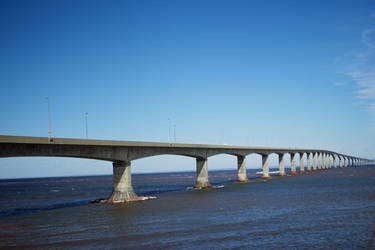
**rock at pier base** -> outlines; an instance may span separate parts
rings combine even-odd
[[[202,189],[211,188],[212,187],[210,183],[200,184],[202,183],[198,183],[194,185],[194,188],[198,189]]]
[[[279,173],[278,176],[286,176],[286,174],[284,173]]]
[[[148,200],[152,200],[157,199],[157,197],[151,196],[138,196],[134,198],[129,198],[117,200],[107,199],[98,199],[93,201],[93,203],[100,203],[115,204],[120,203],[135,202]]]
[[[307,170],[308,173],[309,171],[309,173],[313,171],[311,170]]]
[[[297,175],[297,172],[295,171],[291,171],[290,174],[293,175]]]
[[[271,176],[263,176],[260,178],[268,180],[269,179],[271,179]]]
[[[304,174],[306,172],[304,170],[300,170],[300,174]]]
[[[239,178],[238,177],[237,182],[242,182],[240,183],[247,182],[248,182],[248,179],[246,178]]]
[[[111,201],[128,200],[134,200],[138,198],[138,197],[131,187],[121,190],[114,190],[111,195],[111,197],[107,200]]]

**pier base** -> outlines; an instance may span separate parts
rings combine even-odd
[[[113,163],[113,176],[114,188],[111,196],[108,200],[109,203],[117,203],[122,202],[135,201],[139,200],[138,196],[136,194],[133,189],[131,182],[131,163],[129,162],[117,161]]]
[[[246,160],[245,156],[237,156],[238,165],[238,169],[237,182],[247,182],[248,180],[247,174],[246,171]]]
[[[278,155],[279,161],[279,174],[277,175],[281,176],[285,176],[285,172],[284,161],[284,154],[280,154]]]
[[[294,161],[296,161],[295,157],[296,159],[296,154],[292,153],[290,153],[291,166],[291,170],[290,174],[292,175],[296,175],[297,174],[296,169],[296,162]]]
[[[211,186],[208,179],[208,175],[207,158],[198,158],[197,157],[196,162],[197,180],[195,186],[194,184],[194,188],[210,188]]]
[[[271,177],[269,175],[269,159],[268,155],[262,155],[262,173],[263,171],[262,179],[271,179]]]

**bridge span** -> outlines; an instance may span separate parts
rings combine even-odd
[[[279,163],[279,175],[285,176],[284,159],[285,154],[290,154],[291,175],[297,174],[296,161],[296,156],[300,155],[299,172],[301,173],[314,171],[322,169],[327,169],[340,167],[357,166],[373,163],[373,160],[343,154],[327,150],[317,149],[302,149],[236,146],[221,145],[186,144],[125,141],[76,139],[60,138],[36,137],[10,136],[0,135],[0,157],[44,156],[55,157],[73,157],[111,161],[113,164],[113,176],[114,188],[109,201],[112,202],[135,200],[137,196],[133,189],[131,179],[131,161],[147,157],[167,154],[172,155],[180,155],[196,158],[196,188],[207,188],[211,187],[208,176],[208,167],[207,162],[209,157],[220,154],[227,154],[236,156],[238,162],[237,167],[238,171],[237,178],[238,182],[245,182],[248,180],[246,170],[246,156],[252,154],[259,154],[262,158],[262,178],[270,178],[269,171],[269,155],[274,153],[278,155]],[[307,168],[305,168],[305,157],[307,164]]]

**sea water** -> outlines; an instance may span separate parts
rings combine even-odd
[[[196,177],[194,172],[142,174],[133,174],[133,186],[137,194],[157,196],[158,200],[119,204],[107,204],[91,203],[94,199],[107,198],[113,189],[112,176],[67,177],[30,179],[0,180],[0,247],[39,248],[108,248],[145,249],[173,248],[179,249],[215,248],[294,249],[356,249],[367,248],[373,235],[375,216],[375,167],[358,167],[356,168],[341,168],[314,172],[296,176],[279,177],[275,176],[270,180],[263,180],[255,174],[258,170],[248,170],[249,183],[236,183],[236,171],[209,171],[209,180],[216,188],[201,190],[189,190],[194,185]]]

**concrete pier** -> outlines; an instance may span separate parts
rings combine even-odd
[[[114,188],[111,196],[108,201],[111,202],[118,202],[136,200],[137,196],[133,190],[131,179],[131,162],[115,161],[117,162],[113,162],[113,178]]]
[[[304,167],[304,153],[299,153],[300,155],[300,173],[304,173],[305,172]]]
[[[244,156],[237,156],[238,166],[238,172],[237,181],[240,182],[247,182],[248,180],[246,169],[246,157]]]
[[[332,165],[332,162],[331,155],[327,154],[327,162],[328,160],[327,165],[328,169],[330,169]]]
[[[323,161],[322,159],[323,163],[323,169],[326,169],[327,167],[327,156],[324,152],[323,157]]]
[[[322,168],[321,161],[321,153],[318,153],[318,169],[320,170]]]
[[[342,157],[339,157],[339,167],[342,168],[343,166],[343,164]]]
[[[306,156],[307,158],[307,172],[311,172],[311,157],[310,159],[311,154],[309,153],[308,152]]]
[[[323,163],[324,165],[323,160],[323,155],[321,152],[319,155],[319,170],[323,169]]]
[[[334,157],[333,155],[333,167],[336,168],[337,168],[336,159],[335,155]]]
[[[285,172],[284,159],[284,154],[278,154],[279,160],[279,176],[285,176]]]
[[[262,155],[262,171],[263,173],[262,178],[268,179],[270,178],[269,173],[269,159],[268,155]]]
[[[293,175],[297,174],[296,169],[296,158],[295,160],[296,155],[295,153],[292,153],[290,154],[291,158],[291,175]]]
[[[332,168],[333,166],[334,157],[335,156],[331,155],[329,157],[329,168]]]
[[[196,184],[193,186],[196,188],[210,188],[211,186],[208,179],[208,175],[207,158],[196,158],[196,163],[197,179]]]
[[[327,158],[328,160],[328,168],[331,169],[332,167],[332,156],[328,154]]]
[[[317,167],[317,164],[316,166],[317,162],[317,153],[313,153],[313,171],[316,171]]]

